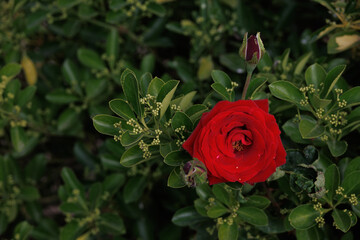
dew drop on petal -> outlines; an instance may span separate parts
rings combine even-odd
[[[241,181],[241,178],[239,178],[238,181]]]
[[[236,166],[236,169],[240,168],[238,167],[240,166]]]
[[[221,156],[217,155],[216,159],[220,159],[218,158]]]

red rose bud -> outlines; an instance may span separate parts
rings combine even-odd
[[[262,41],[260,37],[260,33],[259,32],[255,35],[257,36],[251,35],[248,39],[248,33],[245,33],[242,45],[241,46],[239,51],[240,57],[244,59],[247,63],[253,65],[257,65],[258,63],[265,53],[265,49]]]
[[[183,167],[183,178],[187,186],[192,187],[194,187],[201,184],[202,183],[206,182],[207,177],[206,176],[206,169],[203,163],[197,160],[193,160],[186,163]]]
[[[273,115],[268,113],[268,99],[263,100],[240,100],[235,102],[223,101],[217,103],[211,111],[203,114],[198,125],[190,136],[183,145],[183,148],[189,152],[192,156],[202,162],[205,166],[207,170],[207,175],[210,185],[223,182],[231,182],[250,183],[263,182],[275,171],[278,166],[283,165],[286,161],[286,153],[281,141],[279,128]],[[186,164],[184,171],[192,173]]]

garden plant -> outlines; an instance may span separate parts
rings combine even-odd
[[[0,240],[181,240],[243,240],[250,239],[273,240],[360,240],[360,142],[360,0],[116,0],[0,0]]]

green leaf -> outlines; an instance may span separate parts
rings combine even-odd
[[[133,107],[134,112],[140,117],[142,116],[142,108],[139,101],[139,90],[137,78],[133,72],[125,72],[121,77],[122,81],[122,85],[123,91],[129,104]]]
[[[303,138],[300,133],[298,123],[296,123],[295,124],[294,119],[291,119],[286,122],[285,123],[282,127],[282,128],[287,136],[289,136],[292,141],[298,143],[306,144],[309,140],[303,139]]]
[[[360,103],[360,86],[358,86],[350,89],[344,93],[340,96],[340,101],[341,101],[345,100],[347,103],[346,107],[350,107],[352,106],[359,105]]]
[[[16,63],[9,63],[0,69],[0,77],[3,76],[7,76],[5,77],[12,78],[16,76],[16,75],[20,73],[21,69],[21,65]]]
[[[290,53],[290,49],[289,48],[285,50],[282,56],[281,61],[281,66],[283,71],[286,71],[288,63]]]
[[[316,224],[315,219],[315,218],[319,216],[319,212],[314,210],[313,205],[309,204],[305,204],[307,205],[301,205],[292,210],[289,216],[289,219],[290,223],[294,228],[302,230],[308,229]]]
[[[140,91],[142,96],[146,96],[148,87],[150,83],[152,80],[153,79],[151,74],[147,72],[142,75],[139,83],[140,87]],[[159,89],[161,88],[160,86]]]
[[[100,216],[100,220],[99,225],[100,231],[108,233],[116,236],[118,235],[122,235],[126,233],[126,229],[122,218],[119,216],[115,214],[111,213],[105,213]]]
[[[301,74],[301,73],[309,59],[312,55],[312,52],[308,52],[310,53],[307,53],[301,56],[297,62],[296,67],[295,65],[294,75],[298,75]]]
[[[224,224],[219,225],[218,230],[218,236],[219,240],[231,240],[238,239],[238,233],[239,233],[237,224],[236,223],[232,223],[232,225],[228,225],[228,223],[224,223]]]
[[[243,203],[243,206],[249,206],[256,207],[261,209],[265,209],[266,208],[270,205],[271,201],[267,198],[262,196],[256,195],[251,195],[247,200],[247,202]]]
[[[133,134],[129,131],[125,131],[121,136],[121,137],[120,141],[122,146],[126,147],[134,144],[138,142],[143,136],[143,134]]]
[[[125,180],[125,176],[123,174],[117,173],[113,173],[115,174],[108,175],[105,179],[103,183],[103,185],[104,191],[109,191],[107,192],[113,193],[124,184]]]
[[[357,158],[352,159],[347,166],[345,171],[344,176],[346,176],[353,172],[354,171],[360,170],[360,157],[355,157]]]
[[[201,104],[196,104],[190,107],[190,108],[185,111],[186,115],[189,116],[189,117],[194,124],[200,117],[201,117],[203,113],[207,111],[208,109],[205,105]]]
[[[266,83],[267,79],[263,77],[258,77],[260,78],[255,78],[250,81],[246,95],[246,98],[244,99],[252,99],[254,97],[255,93],[259,91],[264,84]]]
[[[214,83],[210,86],[225,100],[231,101],[230,100],[230,95],[229,93],[223,85],[219,83]]]
[[[360,43],[360,35],[358,32],[354,31],[342,31],[334,34],[330,36],[330,38],[328,41],[327,46],[327,50],[329,54],[335,54],[340,52],[345,51],[356,46]]]
[[[359,176],[360,172],[358,169],[358,171],[354,171],[345,177],[343,181],[341,186],[344,188],[344,194],[348,195],[353,194],[357,195],[360,194],[360,180]]]
[[[204,183],[196,187],[196,192],[199,197],[204,200],[208,201],[208,198],[213,197],[213,195],[212,191],[210,187],[207,183]]]
[[[52,103],[59,104],[69,104],[73,102],[78,101],[79,99],[78,97],[61,89],[59,89],[50,93],[45,96],[46,100],[47,100]]]
[[[256,226],[264,226],[268,224],[268,218],[264,211],[258,208],[254,207],[241,207],[237,210],[238,216],[239,218],[244,221]]]
[[[115,28],[111,28],[107,36],[106,45],[106,54],[109,59],[108,61],[111,69],[112,68],[113,68],[116,61],[118,57],[119,53],[119,34],[117,29]]]
[[[320,65],[316,63],[308,67],[305,73],[305,80],[307,85],[314,84],[314,87],[319,90],[321,82],[322,83],[324,83],[326,76],[326,72],[324,68]]]
[[[180,167],[178,167],[173,169],[168,178],[167,186],[173,188],[180,188],[185,186],[186,185],[184,181],[182,176]]]
[[[110,9],[114,11],[118,11],[119,10],[128,4],[125,0],[110,0],[109,5]]]
[[[84,214],[87,212],[77,203],[72,203],[67,202],[63,203],[59,206],[60,210],[64,213],[80,214]]]
[[[136,145],[126,150],[122,156],[120,162],[123,166],[127,167],[131,167],[140,163],[150,160],[151,159],[144,159],[143,156],[144,152],[140,149],[138,145]],[[158,146],[150,146],[149,149],[150,152],[153,152],[158,149]]]
[[[228,75],[224,72],[219,70],[213,70],[211,73],[212,79],[213,79],[215,83],[219,83],[225,88],[232,88],[232,82]]]
[[[152,13],[160,17],[164,17],[166,13],[166,10],[162,5],[155,2],[149,2],[149,4],[147,4],[147,10]]]
[[[80,86],[79,75],[78,68],[72,60],[68,59],[66,59],[63,64],[62,67],[62,73],[66,81],[76,92],[77,93],[81,95],[82,94],[82,90]]]
[[[24,128],[17,126],[15,127],[11,127],[10,130],[10,135],[12,144],[16,152],[22,152],[25,148],[27,140],[27,136],[26,136]]]
[[[246,65],[245,67],[245,61],[236,53],[225,53],[227,54],[220,55],[220,62],[221,64],[234,72],[240,74],[245,72]]]
[[[157,97],[157,101],[162,103],[162,106],[160,112],[160,119],[162,118],[166,111],[168,107],[169,106],[175,92],[179,83],[179,81],[175,80],[170,80],[163,85]]]
[[[90,68],[101,70],[105,69],[106,68],[105,64],[98,54],[94,51],[90,49],[83,48],[79,48],[77,52],[77,56],[80,62],[84,65]]]
[[[225,184],[217,184],[213,185],[212,191],[216,198],[216,199],[220,201],[228,206],[230,206],[231,205],[230,200],[230,195],[228,191],[224,189]]]
[[[109,102],[110,109],[119,116],[125,119],[126,120],[132,119],[136,119],[135,115],[131,108],[127,102],[121,99],[114,99]]]
[[[38,200],[40,197],[40,195],[37,188],[32,186],[22,186],[20,190],[20,192],[19,197],[24,200],[27,201],[31,201]]]
[[[73,7],[81,2],[82,1],[70,0],[57,0],[57,5],[61,8],[69,8]]]
[[[325,194],[327,195],[329,200],[332,201],[333,198],[335,194],[335,192],[338,187],[340,183],[340,175],[338,167],[337,168],[336,164],[332,164],[326,169],[325,174],[325,187],[328,192]]]
[[[83,187],[82,185],[77,178],[74,172],[70,168],[66,167],[64,167],[61,172],[61,176],[66,185],[72,190],[78,189],[77,190],[83,191]]]
[[[81,230],[81,226],[79,226],[78,222],[74,220],[69,223],[68,223],[61,229],[60,234],[60,240],[75,240],[77,236],[78,236]]]
[[[208,217],[213,218],[217,218],[229,212],[229,209],[228,209],[224,206],[219,201],[215,200],[207,209],[207,213]]]
[[[151,53],[150,53],[146,55],[142,59],[140,68],[142,72],[150,72],[150,73],[154,71],[155,63],[155,59],[156,61],[155,55]]]
[[[185,151],[181,150],[176,150],[178,151],[173,151],[167,154],[165,158],[164,157],[164,161],[167,165],[172,166],[179,166],[185,162],[188,161],[189,161],[193,158]]]
[[[93,124],[96,130],[101,133],[106,135],[115,136],[119,135],[119,129],[114,127],[115,122],[116,123],[119,123],[120,119],[120,118],[104,114],[100,114],[102,115],[97,115],[91,120],[93,120]]]
[[[339,79],[345,70],[346,66],[347,65],[341,65],[334,67],[327,75],[324,82],[324,87],[321,93],[321,98],[327,98],[327,97],[332,90]]]
[[[342,155],[346,152],[347,148],[348,145],[346,141],[338,141],[334,139],[327,141],[327,145],[333,157],[338,157]]]
[[[87,20],[92,18],[98,15],[98,12],[91,7],[91,6],[84,4],[83,4],[79,6],[78,11],[78,16],[82,19],[83,19]]]
[[[311,139],[319,137],[323,135],[325,131],[325,128],[321,125],[319,125],[315,119],[309,118],[302,118],[300,121],[299,126],[299,130],[301,134],[301,136],[305,139]]]
[[[283,100],[299,105],[301,100],[305,100],[304,96],[296,86],[291,83],[287,81],[277,81],[269,85],[269,88],[272,94],[276,97]]]
[[[296,236],[297,240],[323,240],[324,238],[322,233],[321,235],[321,230],[316,226],[311,228],[302,230],[301,229],[297,229],[296,232]]]
[[[150,85],[149,83],[147,93],[153,96],[157,97],[162,87],[165,83],[162,79],[155,77],[155,78],[151,80]]]
[[[188,206],[190,207],[187,207],[177,210],[172,218],[172,221],[175,225],[180,226],[191,226],[197,223],[207,220],[209,218],[206,218],[202,216],[197,212],[193,206]]]
[[[17,105],[21,107],[25,106],[25,104],[29,103],[33,97],[36,91],[36,87],[34,86],[28,86],[18,94],[17,99]]]
[[[0,232],[1,236],[6,230],[8,225],[8,222],[6,214],[3,212],[1,213],[0,214]]]
[[[310,96],[310,101],[312,105],[316,108],[321,108],[325,109],[332,101],[331,99],[321,99],[317,94],[313,94],[315,95]]]
[[[351,218],[347,213],[343,211],[338,209],[334,209],[332,213],[332,216],[336,225],[341,231],[346,232],[350,229],[351,225]]]
[[[191,105],[193,99],[197,92],[196,91],[192,91],[188,93],[184,96],[182,98],[179,104],[180,108],[184,111],[186,111]]]
[[[60,114],[60,115],[58,119],[58,123],[57,127],[58,131],[64,131],[69,129],[79,120],[78,115],[78,114],[74,109],[70,108],[66,109]]]
[[[88,100],[91,99],[93,99],[102,94],[106,94],[106,92],[108,85],[106,79],[98,78],[89,78],[91,79],[86,79],[85,84],[86,96]]]
[[[139,200],[141,196],[147,185],[147,177],[145,176],[136,176],[131,178],[130,178],[126,184],[125,185],[123,192],[123,198],[125,203],[127,204]]]
[[[174,115],[172,119],[171,125],[172,123],[172,128],[175,132],[175,129],[180,128],[183,126],[185,126],[185,129],[190,132],[191,132],[193,128],[193,124],[189,117],[184,113],[179,111],[177,111]]]
[[[28,222],[24,221],[23,221],[19,223],[18,223],[15,228],[14,232],[14,236],[18,236],[15,238],[18,240],[24,240],[28,239],[33,228]]]

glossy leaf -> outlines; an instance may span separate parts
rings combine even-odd
[[[348,195],[353,194],[357,195],[360,194],[360,177],[359,179],[360,170],[356,170],[358,171],[354,171],[345,177],[341,185],[344,189],[344,194]]]
[[[180,226],[191,226],[202,221],[206,220],[208,219],[202,216],[197,212],[193,206],[189,206],[191,207],[187,207],[177,210],[172,218],[172,221],[175,225]]]
[[[236,223],[231,224],[233,225],[228,225],[228,223],[224,223],[224,224],[219,225],[218,230],[218,236],[219,240],[231,240],[238,239],[238,227]]]
[[[142,115],[142,108],[139,101],[139,91],[138,82],[136,76],[131,72],[126,72],[121,76],[122,82],[122,88],[127,100],[132,107],[137,116],[141,117]]]
[[[77,52],[77,56],[80,62],[84,65],[90,68],[101,70],[105,69],[106,68],[104,62],[96,52],[90,49],[84,48],[80,48]]]
[[[251,79],[251,80],[249,84],[245,99],[251,99],[253,98],[255,93],[259,91],[265,83],[266,83],[267,79],[262,77],[257,78]]]
[[[164,157],[164,161],[167,165],[172,166],[179,166],[185,162],[188,161],[190,161],[192,158],[188,153],[182,150],[176,150],[178,151],[173,151],[167,154],[165,158]]]
[[[338,209],[334,209],[332,213],[332,216],[336,225],[341,231],[346,232],[350,229],[351,225],[351,218],[348,213],[347,213],[343,211]]]
[[[320,65],[316,63],[308,67],[305,73],[305,80],[307,85],[314,84],[314,87],[318,89],[319,89],[321,83],[324,83],[326,76],[326,72],[324,68]]]
[[[338,141],[334,139],[332,140],[327,141],[327,145],[332,155],[332,156],[337,157],[342,155],[346,152],[347,148],[348,145],[346,141]]]
[[[120,119],[117,117],[112,116],[110,115],[102,114],[100,115],[96,115],[93,119],[93,124],[96,130],[101,133],[104,134],[112,136],[118,135],[119,133],[119,129],[114,127],[115,122],[116,123],[119,123]]]
[[[360,103],[360,86],[358,86],[350,89],[344,93],[340,96],[340,101],[346,100],[345,101],[347,102],[346,107],[350,107],[352,106],[359,105]]]
[[[302,230],[308,229],[316,224],[315,219],[315,218],[319,216],[319,212],[315,211],[312,204],[305,204],[305,205],[301,205],[297,207],[292,210],[289,216],[289,219],[290,223],[294,228]]]
[[[0,69],[0,77],[3,76],[5,76],[11,78],[15,77],[16,75],[20,73],[21,69],[21,65],[16,63],[9,63]]]
[[[219,83],[213,83],[211,86],[215,91],[216,92],[225,100],[226,100],[230,101],[230,95],[229,93],[223,85]]]
[[[301,56],[298,61],[295,67],[294,74],[295,75],[300,75],[303,70],[309,59],[312,55],[312,52],[308,52],[310,53],[307,53]]]
[[[213,70],[211,73],[212,79],[213,79],[215,83],[219,83],[225,88],[232,88],[232,82],[230,78],[225,72],[218,70]]]
[[[174,168],[170,174],[168,178],[167,186],[173,188],[180,188],[185,186],[186,185],[183,179],[180,168]]]
[[[309,118],[302,118],[300,121],[299,126],[299,130],[301,134],[301,136],[305,139],[311,139],[319,137],[323,135],[325,131],[325,128],[321,125],[318,124],[315,119]]]
[[[300,101],[305,99],[303,95],[297,87],[291,83],[287,81],[277,81],[269,85],[269,88],[271,92],[274,96],[283,100],[288,101],[295,104],[300,104]]]
[[[325,194],[327,195],[329,200],[332,201],[333,198],[338,187],[340,183],[340,175],[338,167],[334,164],[332,164],[326,169],[325,174],[325,187],[328,192]]]
[[[137,176],[130,178],[126,184],[125,185],[123,192],[123,196],[125,203],[130,203],[139,200],[142,195],[142,194],[145,189],[147,184],[146,183],[147,179],[146,176]]]
[[[191,132],[193,128],[193,124],[189,117],[184,113],[179,111],[177,111],[174,115],[172,119],[172,120],[171,124],[174,131],[176,130],[174,129],[180,128],[183,126],[185,126],[185,129],[190,132]]]
[[[144,152],[140,149],[138,145],[136,145],[126,150],[122,156],[120,162],[123,166],[127,167],[131,167],[138,164],[148,160],[150,159],[144,159],[143,156]],[[150,152],[152,152],[158,149],[158,147],[156,146],[150,146],[149,149]]]
[[[175,80],[170,80],[163,85],[157,97],[157,101],[162,103],[162,106],[160,112],[160,119],[162,118],[170,104],[171,101],[174,95],[176,90],[179,83],[179,81]]]
[[[148,86],[147,93],[153,96],[157,97],[162,87],[165,83],[162,79],[155,77],[155,78],[151,80],[150,84]]]
[[[131,108],[127,102],[121,99],[114,99],[109,102],[110,109],[119,116],[125,119],[126,120],[132,119],[136,119],[135,115]]]
[[[345,70],[346,66],[344,65],[340,65],[335,67],[327,74],[327,75],[324,82],[324,87],[322,91],[320,96],[323,98],[326,98],[332,90],[340,78],[342,74]]]
[[[258,208],[254,207],[241,207],[237,210],[238,216],[239,218],[244,221],[256,226],[264,226],[268,224],[268,218],[264,211]]]

